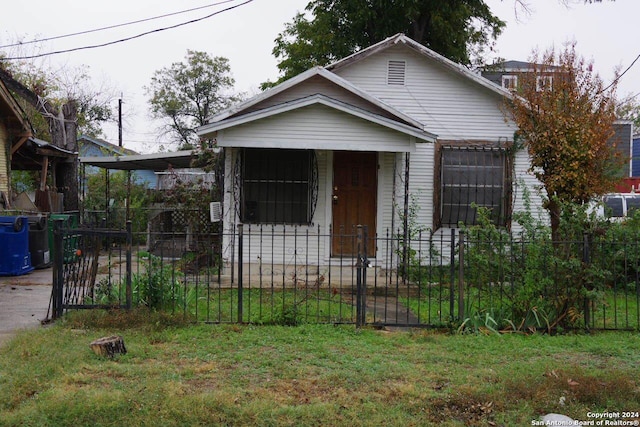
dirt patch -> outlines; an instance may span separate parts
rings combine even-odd
[[[51,293],[52,273],[51,268],[37,270],[22,276],[14,276],[0,277],[0,346],[10,339],[18,330],[39,327],[42,320],[46,320]]]

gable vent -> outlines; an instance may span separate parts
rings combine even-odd
[[[392,61],[394,60],[388,62],[388,68],[387,83],[390,85],[404,85],[405,83],[406,61]]]

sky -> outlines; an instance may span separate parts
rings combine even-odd
[[[144,87],[148,85],[154,72],[184,59],[188,48],[228,58],[237,91],[256,95],[261,82],[278,78],[277,61],[271,54],[275,39],[297,12],[303,10],[309,0],[254,0],[244,5],[245,0],[183,0],[179,1],[143,0],[128,1],[30,0],[3,2],[0,18],[0,45],[51,37],[105,27],[195,8],[199,10],[137,24],[41,43],[35,52],[32,45],[24,46],[20,52],[10,48],[0,49],[9,54],[43,53],[110,42],[195,19],[220,11],[217,15],[197,22],[104,47],[48,56],[33,61],[50,68],[86,66],[95,87],[109,87],[115,94],[114,109],[121,94],[123,102],[123,146],[145,153],[157,152],[168,145],[158,131],[159,124],[150,119]],[[623,72],[640,54],[640,47],[635,44],[634,28],[640,15],[640,0],[619,0],[587,5],[578,0],[527,0],[531,7],[529,14],[519,9],[513,0],[485,0],[493,12],[508,24],[486,61],[491,62],[496,58],[527,60],[534,49],[544,50],[552,46],[561,48],[568,42],[576,42],[576,50],[593,63],[606,84],[612,81],[616,68]],[[619,81],[618,96],[640,94],[640,60]],[[118,144],[118,126],[105,126],[105,140]],[[221,11],[234,6],[239,6],[229,11]]]

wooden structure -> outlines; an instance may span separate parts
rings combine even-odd
[[[22,129],[10,136],[10,146],[7,173],[11,170],[40,170],[40,177],[39,194],[36,198],[36,206],[42,211],[50,211],[55,208],[50,200],[62,198],[62,211],[77,211],[78,207],[77,122],[77,109],[74,101],[69,101],[60,108],[56,108],[47,100],[40,97],[16,80],[6,71],[0,68],[0,80],[3,89],[10,98],[13,105],[14,115],[21,122]],[[52,140],[51,143],[34,137],[34,132],[26,117],[24,112],[8,90],[12,91],[16,95],[32,106],[47,120]],[[46,184],[48,175],[52,178],[52,188],[48,188]],[[7,177],[7,191],[10,186]]]

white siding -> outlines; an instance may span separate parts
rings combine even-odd
[[[515,128],[505,122],[503,111],[503,97],[447,69],[443,66],[418,54],[414,51],[402,45],[396,45],[384,51],[336,71],[339,76],[425,124],[427,130],[436,134],[441,139],[464,139],[511,140]],[[388,85],[386,81],[388,60],[406,60],[406,85]]]
[[[264,236],[260,236],[261,225],[244,225],[244,232],[249,234],[244,241],[245,254],[243,262],[262,266],[263,274],[268,274],[282,272],[285,267],[324,264],[328,263],[330,256],[330,250],[328,237],[332,220],[331,213],[331,190],[333,181],[333,156],[331,151],[315,150],[318,164],[318,191],[317,204],[310,226],[301,226],[263,225]],[[387,236],[387,232],[391,233],[393,205],[393,182],[394,163],[401,154],[389,153],[379,153],[377,233],[383,239]],[[227,149],[224,213],[225,235],[223,242],[223,259],[227,262],[237,259],[237,245],[230,238],[232,230],[237,230],[237,225],[240,221],[233,198],[237,197],[233,183],[238,149]],[[375,260],[376,265],[386,265],[382,256],[386,248],[382,245]],[[275,238],[270,238],[273,231]],[[259,251],[262,244],[263,251]]]
[[[397,45],[334,72],[339,76],[425,124],[426,130],[436,134],[439,140],[456,140],[485,141],[491,143],[503,143],[512,141],[515,127],[511,121],[506,120],[504,100],[500,95],[472,81],[452,72],[439,63],[424,57],[403,45]],[[420,224],[428,228],[433,228],[433,205],[435,149],[433,144],[416,144],[416,151],[411,153],[410,174],[410,191],[418,208],[417,219]],[[531,207],[539,211],[541,206],[539,183],[528,171],[529,163],[526,151],[522,150],[516,155],[514,171],[514,210],[520,211],[525,208],[523,201],[524,184],[528,190],[531,200]],[[406,85],[387,85],[387,67],[390,60],[406,60]],[[404,192],[404,161],[398,173],[397,195]],[[441,229],[437,233],[450,233],[450,229]],[[520,229],[514,223],[514,232]],[[398,200],[400,207],[403,201]]]
[[[244,147],[285,148],[310,149],[315,148],[345,150],[374,151],[406,151],[414,144],[411,137],[405,134],[331,108],[323,105],[312,105],[306,107],[258,120],[231,128],[219,132],[218,141],[222,146]]]
[[[330,197],[329,190],[331,183],[328,174],[328,160],[331,153],[324,151],[315,151],[318,164],[318,194],[317,203],[311,225],[305,226],[264,225],[248,224],[244,225],[244,262],[254,265],[262,265],[263,274],[271,274],[270,269],[276,268],[283,269],[282,265],[293,266],[316,265],[325,261],[328,257],[329,249],[326,245],[327,241],[323,236],[328,235],[330,219],[327,219],[326,202]],[[236,259],[238,251],[237,244],[230,239],[240,222],[235,200],[239,195],[235,194],[236,161],[238,153],[238,149],[226,149],[227,155],[225,165],[226,172],[225,189],[225,210],[224,214],[225,234],[223,241],[223,258],[226,263]],[[318,240],[318,233],[323,237]]]

